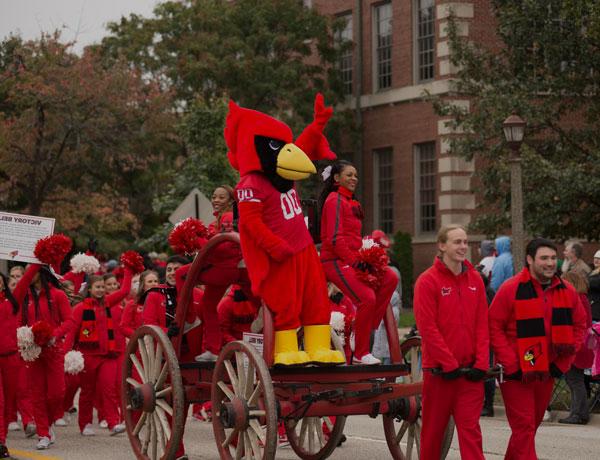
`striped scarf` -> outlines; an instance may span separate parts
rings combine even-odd
[[[526,268],[519,274],[520,280],[516,293],[515,306],[517,339],[520,367],[523,373],[548,373],[549,367],[548,341],[546,335],[544,317],[544,300],[538,296],[528,268]],[[572,314],[573,304],[568,290],[562,280],[559,280],[559,284],[548,292],[551,297],[552,312],[551,341],[554,352],[560,356],[573,354],[575,350],[573,334],[573,319]]]
[[[83,311],[79,337],[78,342],[80,348],[85,348],[90,349],[99,348],[99,338],[96,317],[95,306],[98,302],[94,299],[88,298],[83,301],[86,307]],[[114,352],[116,348],[114,327],[110,307],[105,307],[105,311],[107,320],[107,350],[109,353]]]

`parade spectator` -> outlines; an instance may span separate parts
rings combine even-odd
[[[355,166],[346,161],[340,160],[333,164],[326,179],[319,202],[322,215],[321,228],[322,247],[320,255],[326,277],[357,305],[357,315],[355,325],[355,345],[353,363],[370,365],[382,363],[370,351],[370,339],[372,331],[377,329],[386,312],[387,307],[399,281],[396,274],[387,266],[380,284],[380,288],[376,290],[361,280],[358,271],[368,271],[370,267],[359,261],[359,251],[362,246],[362,221],[364,217],[362,207],[354,196],[358,181],[358,174]]]
[[[493,240],[482,240],[478,249],[481,259],[476,268],[487,278],[488,283],[491,277],[493,265],[495,261],[496,257],[496,252]]]
[[[480,275],[466,259],[468,247],[467,234],[464,228],[458,224],[441,227],[438,233],[437,242],[439,253],[431,267],[418,277],[415,287],[414,311],[418,329],[422,338],[422,366],[424,370],[422,401],[422,427],[420,441],[420,460],[436,460],[440,458],[442,441],[450,416],[454,418],[458,434],[461,459],[483,459],[482,438],[479,419],[484,399],[484,387],[483,383],[489,363],[488,310],[483,282]]]
[[[582,343],[569,370],[565,375],[565,379],[571,391],[571,403],[569,416],[559,420],[559,423],[584,425],[588,423],[589,417],[587,403],[587,394],[584,371],[592,366],[594,355],[593,351],[588,348],[586,343]],[[587,296],[588,288],[586,278],[574,271],[570,271],[563,276],[563,280],[571,283],[579,295],[580,299],[585,310],[586,318],[586,330],[590,330],[592,323],[590,305]]]
[[[495,239],[495,244],[497,255],[493,263],[490,284],[495,293],[497,292],[500,286],[507,280],[514,275],[513,257],[511,251],[511,241],[509,237],[505,236],[502,236]]]
[[[594,269],[590,273],[588,277],[589,289],[588,297],[591,305],[591,310],[592,320],[597,322],[600,321],[600,250],[594,254],[593,265],[594,263]]]
[[[551,397],[555,379],[570,369],[576,351],[582,343],[585,330],[585,312],[578,295],[574,288],[556,275],[557,259],[557,246],[545,238],[536,238],[526,246],[526,267],[519,273],[504,283],[494,297],[489,314],[491,344],[498,363],[505,367],[504,382],[500,384],[508,420],[512,433],[507,449],[505,459],[534,460],[538,458],[535,447],[535,436]]]
[[[583,252],[583,246],[577,242],[570,242],[565,245],[564,255],[565,259],[561,268],[563,274],[570,272],[575,272],[585,277],[591,272],[590,267],[581,259]]]

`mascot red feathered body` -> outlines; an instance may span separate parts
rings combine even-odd
[[[225,130],[225,139],[229,149],[228,157],[231,164],[240,174],[241,178],[236,188],[239,210],[239,229],[243,256],[246,263],[254,294],[261,297],[273,313],[275,332],[275,351],[274,364],[279,365],[292,365],[312,362],[323,364],[341,364],[346,361],[341,353],[330,349],[330,310],[325,277],[313,242],[306,225],[294,181],[304,179],[317,171],[311,160],[336,158],[322,132],[333,110],[325,107],[322,95],[318,94],[315,101],[315,118],[294,143],[291,130],[286,124],[260,112],[239,107],[230,101]],[[298,351],[296,328],[304,326],[304,351]]]

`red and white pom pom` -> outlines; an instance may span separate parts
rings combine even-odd
[[[374,289],[378,289],[380,285],[386,268],[389,262],[389,258],[384,248],[379,245],[372,239],[367,237],[363,239],[361,248],[358,253],[358,261],[367,264],[371,268],[367,271],[357,270],[356,275],[361,281]]]
[[[79,351],[75,350],[71,350],[65,354],[64,363],[64,372],[71,375],[75,375],[83,371],[85,364],[84,358],[83,354]]]
[[[209,234],[207,227],[200,220],[192,218],[187,218],[176,225],[169,235],[168,241],[172,249],[177,253],[185,255],[191,255],[199,251],[206,241]]]
[[[64,258],[70,251],[72,247],[72,242],[70,238],[63,234],[57,234],[42,238],[37,242],[33,252],[35,256],[42,264],[55,265],[60,264]]]
[[[120,260],[123,265],[128,268],[135,273],[142,273],[145,269],[143,257],[137,252],[132,250],[128,250],[121,255]]]
[[[330,319],[330,326],[341,340],[343,345],[345,342],[345,327],[346,329],[345,320],[345,316],[343,313],[336,311],[332,311]]]
[[[32,362],[36,360],[41,353],[41,347],[35,343],[34,335],[31,328],[27,326],[23,326],[18,328],[16,332],[17,336],[17,343],[19,351],[23,360],[28,362]]]
[[[74,273],[85,273],[89,275],[96,273],[100,268],[100,264],[98,260],[93,256],[82,253],[79,253],[71,258],[70,263],[71,268]]]

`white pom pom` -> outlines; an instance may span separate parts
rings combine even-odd
[[[65,373],[73,375],[80,373],[84,368],[84,359],[83,355],[80,351],[72,350],[65,354],[64,365],[64,369]]]
[[[95,257],[81,253],[79,253],[71,258],[70,263],[71,268],[74,273],[81,273],[83,272],[90,275],[98,271],[100,267],[100,263]]]
[[[345,315],[340,312],[334,311],[332,312],[331,313],[330,324],[333,329],[337,332],[343,332],[345,329]]]
[[[369,249],[373,247],[377,247],[380,245],[371,238],[367,237],[362,240],[362,249]]]
[[[17,329],[17,343],[19,351],[24,361],[30,362],[34,361],[38,358],[41,353],[41,347],[35,344],[34,337],[33,333],[30,327],[26,326],[22,326]]]

